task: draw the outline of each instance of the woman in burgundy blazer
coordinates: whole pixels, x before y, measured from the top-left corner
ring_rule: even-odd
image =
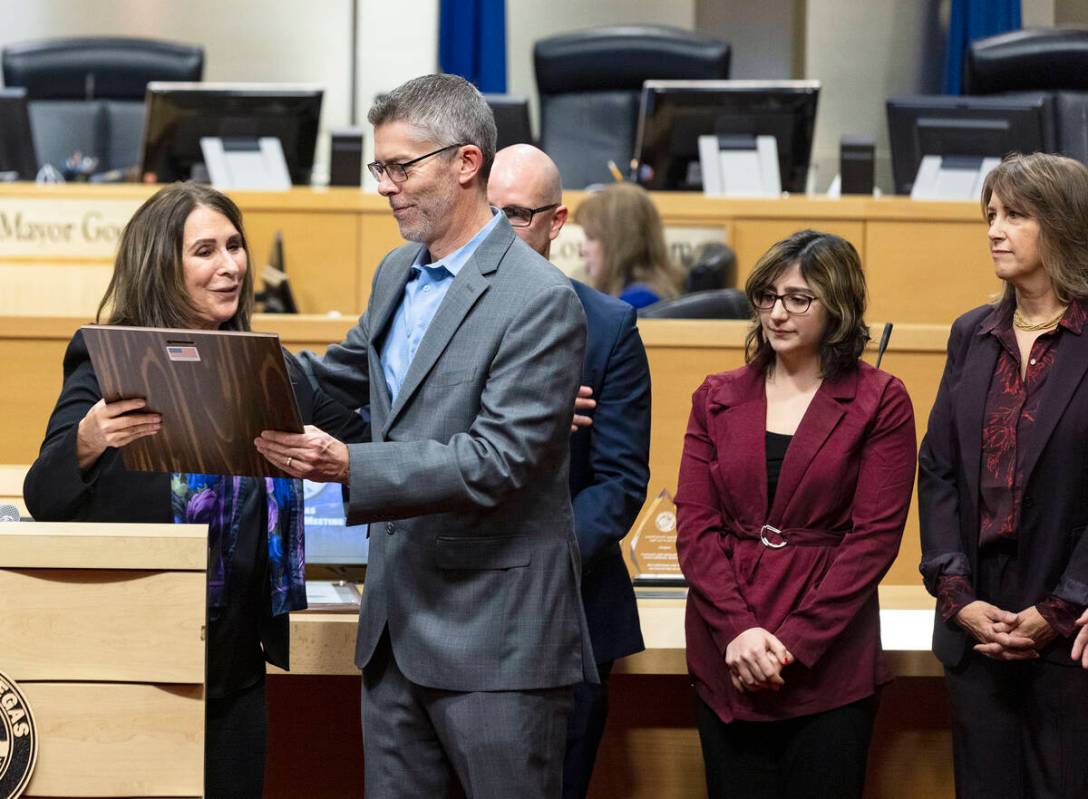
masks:
[[[833,235],[804,231],[770,248],[750,276],[745,291],[759,314],[747,341],[748,366],[709,376],[694,395],[679,477],[677,549],[689,589],[686,618],[687,658],[697,695],[698,720],[710,796],[861,796],[878,686],[892,678],[881,651],[877,585],[897,555],[912,490],[915,465],[915,433],[911,403],[901,381],[858,360],[869,335],[864,321],[865,285],[858,255],[850,243]]]
[[[981,198],[995,270],[1006,286],[999,301],[965,313],[951,326],[947,362],[920,454],[919,491],[923,574],[927,588],[938,598],[933,650],[944,665],[952,712],[956,785],[959,797],[1088,797],[1088,676],[1071,656],[1077,618],[1088,603],[1088,273],[1088,168],[1072,159],[1036,154],[1008,156],[987,178]]]

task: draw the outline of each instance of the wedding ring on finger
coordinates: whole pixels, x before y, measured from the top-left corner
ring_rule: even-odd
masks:
[[[290,469],[291,465],[293,458],[292,456],[289,456],[286,461],[286,467]]]

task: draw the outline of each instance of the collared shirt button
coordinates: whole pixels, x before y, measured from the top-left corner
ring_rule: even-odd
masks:
[[[386,527],[386,531],[388,535],[393,535],[395,531],[395,526],[393,522],[387,522]]]
[[[428,292],[432,290],[432,286],[429,284],[423,287],[423,292]]]
[[[1038,359],[1032,358],[1029,360],[1029,364],[1032,365],[1036,365]]]

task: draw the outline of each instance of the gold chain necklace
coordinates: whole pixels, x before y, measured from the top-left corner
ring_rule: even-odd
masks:
[[[1050,329],[1056,326],[1062,318],[1066,310],[1064,307],[1056,316],[1049,320],[1037,323],[1028,323],[1024,319],[1019,308],[1015,308],[1013,316],[1013,324],[1018,329],[1027,332],[1032,332]]]

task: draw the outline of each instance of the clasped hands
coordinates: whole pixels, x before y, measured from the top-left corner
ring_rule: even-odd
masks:
[[[1015,614],[981,600],[975,600],[962,608],[955,616],[955,621],[979,642],[974,646],[974,650],[992,659],[1005,661],[1034,659],[1039,657],[1039,651],[1056,637],[1056,633],[1035,607],[1031,606]]]
[[[725,660],[733,686],[739,691],[754,692],[764,690],[778,691],[785,683],[781,673],[784,667],[794,662],[794,658],[778,638],[764,628],[756,627],[744,631],[731,641],[726,648]]]

